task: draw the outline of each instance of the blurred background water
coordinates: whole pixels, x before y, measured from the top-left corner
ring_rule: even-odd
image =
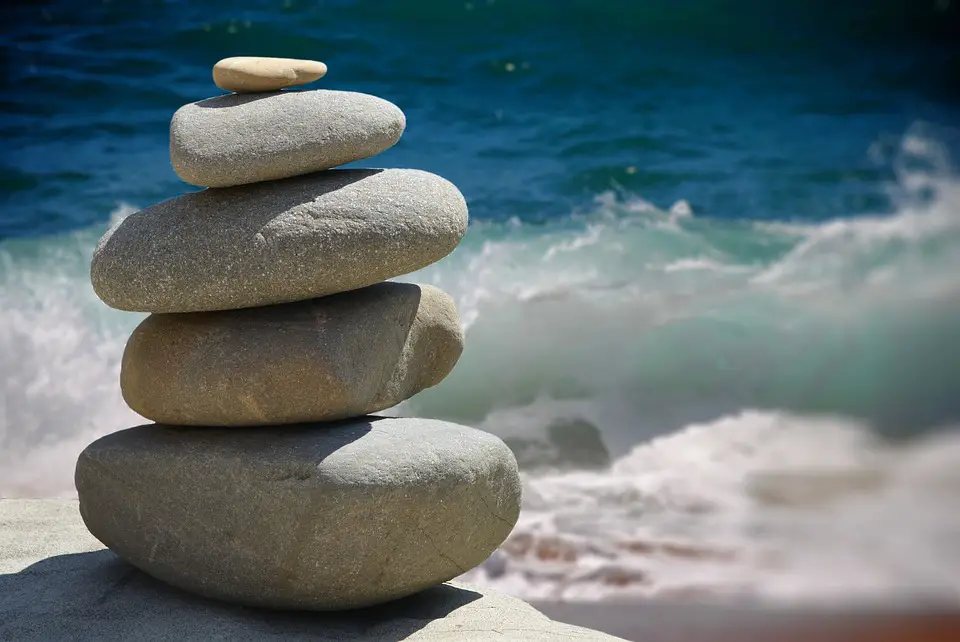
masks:
[[[120,399],[117,372],[125,338],[142,316],[110,310],[94,297],[87,274],[93,245],[112,220],[191,189],[172,173],[167,150],[169,118],[180,105],[220,93],[209,76],[214,61],[237,54],[323,59],[331,70],[316,86],[370,92],[396,103],[407,114],[408,130],[394,149],[357,165],[422,168],[458,184],[470,205],[471,228],[453,256],[408,278],[440,285],[455,297],[467,330],[467,349],[450,378],[390,412],[451,419],[497,433],[515,449],[525,477],[524,512],[511,540],[469,579],[532,598],[600,599],[613,596],[745,597],[768,600],[960,599],[960,194],[960,8],[948,1],[709,0],[497,0],[394,2],[285,0],[279,1],[8,2],[2,34],[0,189],[0,496],[71,495],[75,456],[90,439],[141,421]]]

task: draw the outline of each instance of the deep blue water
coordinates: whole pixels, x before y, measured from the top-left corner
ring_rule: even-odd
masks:
[[[881,186],[892,178],[890,166],[869,158],[870,145],[898,137],[916,120],[945,124],[960,122],[960,66],[956,6],[937,12],[934,2],[789,2],[664,0],[543,2],[529,0],[456,2],[292,2],[68,2],[14,3],[3,35],[2,162],[0,237],[42,235],[104,221],[118,201],[143,205],[188,189],[172,173],[166,153],[169,117],[181,104],[220,93],[209,77],[213,62],[228,55],[255,54],[322,59],[331,71],[317,86],[372,92],[396,103],[408,114],[409,129],[396,148],[365,164],[417,167],[443,174],[463,189],[474,218],[540,220],[565,216],[606,189],[621,188],[663,205],[685,198],[699,216],[813,220],[893,210]]]

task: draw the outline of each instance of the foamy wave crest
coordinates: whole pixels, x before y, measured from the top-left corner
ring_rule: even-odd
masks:
[[[74,496],[73,471],[77,455],[88,442],[99,436],[134,424],[141,419],[123,404],[118,387],[119,365],[126,337],[140,316],[108,310],[94,295],[88,279],[88,267],[98,231],[92,230],[38,242],[32,241],[12,241],[0,245],[0,368],[4,381],[0,412],[0,496]],[[112,213],[115,219],[135,211],[125,204]]]
[[[545,224],[476,224],[454,256],[413,276],[453,292],[468,328],[463,360],[443,385],[417,396],[407,411],[478,423],[498,409],[529,405],[542,397],[634,408],[642,426],[630,421],[628,443],[752,407],[858,416],[892,437],[911,433],[960,417],[960,215],[960,182],[937,144],[912,131],[903,139],[896,158],[898,213],[804,225],[698,218],[685,203],[663,211],[636,197],[602,194],[594,211]],[[624,440],[604,427],[606,438]]]
[[[605,194],[593,213],[542,227],[515,224],[469,240],[454,270],[440,264],[421,275],[453,292],[471,320],[464,359],[443,387],[414,398],[404,410],[467,421],[504,437],[514,448],[525,472],[525,502],[519,526],[501,550],[468,578],[532,599],[597,599],[636,596],[802,601],[945,600],[954,605],[960,593],[957,554],[960,438],[960,183],[938,144],[911,130],[898,149],[898,211],[891,215],[808,224],[729,222],[700,219],[679,207],[664,212],[639,199]]]
[[[524,505],[519,524],[505,544],[489,561],[463,578],[531,599],[552,600],[597,600],[615,597],[841,603],[917,600],[955,603],[960,593],[960,550],[954,545],[960,532],[960,441],[955,430],[901,448],[882,443],[864,423],[837,418],[800,416],[774,412],[746,411],[705,424],[698,424],[638,446],[602,473],[576,472],[525,477]]]

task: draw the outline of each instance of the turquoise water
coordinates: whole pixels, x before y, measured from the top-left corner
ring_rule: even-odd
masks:
[[[471,209],[471,226],[462,244],[448,259],[408,278],[438,283],[455,297],[467,330],[467,349],[452,376],[394,411],[453,419],[511,438],[543,442],[520,458],[529,484],[520,533],[590,538],[591,528],[636,538],[725,533],[741,545],[778,530],[767,521],[740,518],[748,476],[837,457],[860,466],[876,443],[905,443],[895,472],[926,452],[916,440],[958,423],[960,416],[960,49],[960,11],[954,2],[712,0],[385,2],[106,2],[15,3],[5,10],[0,130],[0,371],[5,383],[0,425],[0,495],[71,493],[75,454],[91,439],[139,420],[121,401],[117,384],[124,339],[141,316],[108,310],[89,289],[88,270],[92,247],[111,221],[187,189],[168,164],[168,121],[179,105],[217,94],[209,69],[221,57],[250,54],[318,58],[331,70],[316,86],[369,92],[393,101],[407,114],[408,129],[396,147],[359,165],[420,168],[443,175],[461,187]],[[935,569],[946,562],[939,522],[928,533],[904,532]],[[605,451],[585,458],[552,441],[549,427],[572,421],[581,428],[580,445]],[[904,561],[885,553],[850,571],[848,588]],[[507,573],[526,596],[558,587],[544,576]],[[770,575],[745,565],[735,579],[772,592]],[[917,528],[942,505],[915,503],[922,516],[881,528]],[[686,513],[705,503],[716,508],[715,519],[698,522]],[[917,583],[955,590],[954,580],[920,574]],[[610,470],[583,472],[578,462],[606,459]],[[571,470],[542,476],[544,462]]]

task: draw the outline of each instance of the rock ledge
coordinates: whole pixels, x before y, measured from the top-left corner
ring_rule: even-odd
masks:
[[[75,500],[0,500],[0,639],[57,641],[76,640],[260,640],[271,639],[320,641],[361,640],[476,641],[493,639],[537,642],[575,640],[606,642],[620,639],[599,632],[552,621],[525,602],[495,592],[451,582],[383,606],[346,613],[282,612],[247,608],[196,597],[155,580],[115,557],[84,529]]]

